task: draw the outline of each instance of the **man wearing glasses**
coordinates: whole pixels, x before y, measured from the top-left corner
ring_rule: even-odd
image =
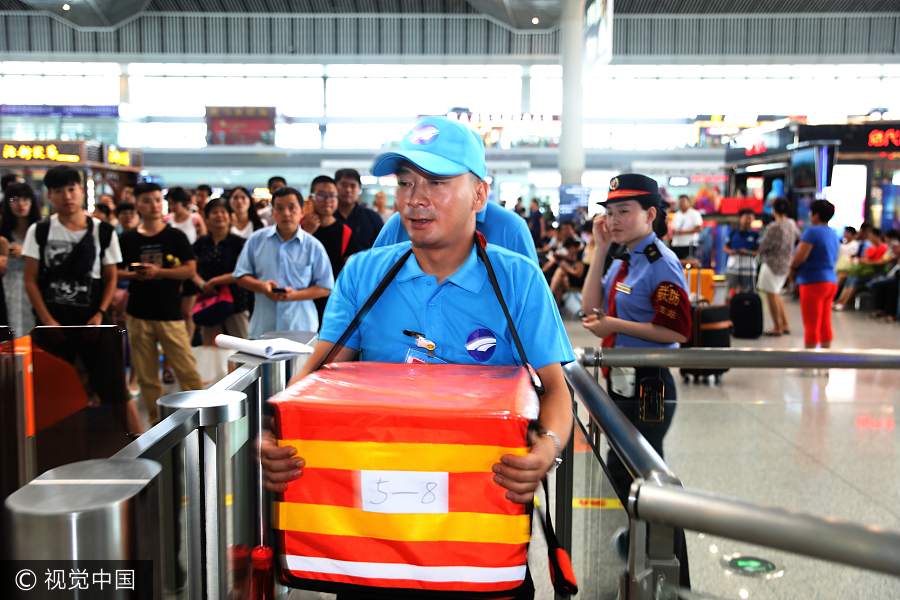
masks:
[[[338,206],[338,194],[336,182],[330,177],[321,174],[312,181],[310,200],[304,208],[302,228],[321,242],[325,249],[331,264],[333,275],[336,280],[348,257],[359,250],[356,236],[350,226],[337,220],[334,215]],[[315,299],[320,325],[328,298],[323,297]]]

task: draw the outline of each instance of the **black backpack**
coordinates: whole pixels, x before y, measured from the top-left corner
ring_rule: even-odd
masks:
[[[88,252],[88,248],[93,249],[93,218],[88,217],[88,225],[86,233],[82,239],[72,250],[63,262],[52,269],[46,267],[44,256],[46,244],[49,236],[50,220],[44,219],[38,222],[35,229],[35,238],[39,246],[39,281],[45,277],[50,272],[71,274],[82,276],[91,270],[94,260],[92,253]],[[101,263],[103,255],[110,244],[115,227],[101,220],[99,234]]]

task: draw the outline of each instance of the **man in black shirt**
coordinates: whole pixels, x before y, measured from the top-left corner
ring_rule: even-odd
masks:
[[[348,224],[356,235],[359,250],[365,250],[372,247],[384,223],[380,215],[376,212],[364,206],[358,202],[361,189],[361,179],[359,173],[353,169],[340,169],[335,174],[335,180],[338,193],[338,209],[334,216],[339,221]]]
[[[126,320],[132,352],[132,362],[137,372],[141,393],[151,425],[158,421],[156,401],[163,394],[159,377],[157,342],[162,345],[165,356],[169,359],[182,390],[186,391],[203,389],[203,382],[197,370],[181,311],[181,283],[195,274],[195,257],[186,235],[166,224],[162,219],[162,194],[159,185],[151,183],[142,183],[135,188],[136,206],[143,221],[137,228],[123,234],[120,240],[123,260],[118,272],[119,279],[130,281]]]
[[[321,242],[325,249],[330,261],[334,278],[336,279],[348,257],[359,250],[356,235],[349,225],[337,220],[335,213],[338,207],[338,194],[336,182],[331,177],[320,175],[312,181],[310,198],[302,222],[302,228]],[[328,297],[315,299],[320,325]]]

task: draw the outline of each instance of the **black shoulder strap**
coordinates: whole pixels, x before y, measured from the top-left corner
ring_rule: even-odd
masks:
[[[39,247],[39,259],[43,264],[44,247],[45,249],[49,234],[50,223],[49,219],[43,219],[37,222],[35,230],[35,237]]]
[[[500,304],[508,324],[509,329],[520,357],[532,380],[532,383],[538,396],[542,396],[545,391],[540,378],[536,372],[529,363],[504,299],[502,295],[488,256],[482,242],[486,245],[486,240],[480,233],[476,231],[475,236],[475,246],[480,259],[484,262],[488,275],[496,296]]]
[[[103,255],[111,242],[112,234],[115,229],[113,226],[106,222],[100,221],[99,237],[100,243],[100,251],[101,265],[102,263]]]
[[[395,263],[384,277],[356,315],[321,363],[310,371],[315,371],[332,361],[339,351],[339,347],[344,345],[356,328],[385,290],[393,280],[408,258],[412,253],[412,248],[400,257],[400,259]]]

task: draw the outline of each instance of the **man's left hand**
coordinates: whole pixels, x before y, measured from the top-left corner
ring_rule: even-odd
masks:
[[[101,325],[103,316],[101,312],[98,311],[96,314],[87,321],[86,325]]]
[[[523,456],[507,455],[501,456],[501,462],[494,465],[492,470],[495,474],[494,481],[501,486],[509,490],[505,497],[510,501],[522,504],[529,504],[533,502],[534,494],[548,471],[554,465],[556,457],[556,449],[552,440],[547,436],[537,436],[528,455]]]

